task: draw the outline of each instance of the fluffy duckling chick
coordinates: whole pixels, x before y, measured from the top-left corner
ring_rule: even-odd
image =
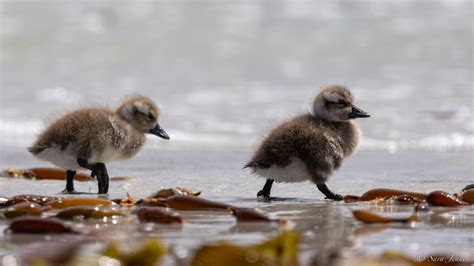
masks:
[[[354,97],[348,89],[342,86],[329,86],[321,90],[317,95],[313,104],[313,113],[298,116],[274,128],[257,149],[252,158],[244,168],[251,168],[252,172],[267,179],[263,189],[256,195],[269,198],[273,182],[301,182],[310,180],[316,184],[318,188],[328,199],[341,200],[342,196],[331,192],[325,183],[334,170],[339,168],[344,158],[350,155],[355,149],[359,141],[359,129],[351,119],[369,117],[367,113],[353,105]]]
[[[106,194],[108,190],[108,174],[104,163],[112,161],[129,159],[139,152],[145,142],[145,134],[150,133],[165,139],[169,139],[168,135],[161,127],[157,121],[160,114],[159,110],[152,100],[143,96],[134,96],[124,99],[115,111],[104,108],[83,108],[61,116],[49,125],[39,136],[34,144],[27,149],[38,158],[52,163],[57,166],[67,170],[67,183],[64,193],[75,193],[73,180],[77,170],[84,168],[92,171],[91,176],[98,178],[98,194]]]

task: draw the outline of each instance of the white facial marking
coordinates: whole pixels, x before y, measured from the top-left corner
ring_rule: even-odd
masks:
[[[334,117],[331,116],[328,111],[325,105],[324,100],[318,100],[320,101],[315,101],[313,106],[314,114],[314,115],[327,121],[334,121]]]
[[[338,117],[338,116],[334,111],[330,112],[327,107],[325,103],[325,101],[333,102],[336,103],[340,100],[344,100],[342,96],[336,93],[324,93],[322,98],[317,98],[314,103],[313,105],[314,115],[327,121],[338,122],[342,122],[346,121],[342,119]]]
[[[146,115],[148,115],[150,111],[148,107],[148,106],[141,102],[134,102],[134,106],[136,107],[138,111]]]
[[[335,93],[324,93],[323,96],[327,101],[333,102],[337,103],[339,100],[343,100],[343,99],[339,94]]]

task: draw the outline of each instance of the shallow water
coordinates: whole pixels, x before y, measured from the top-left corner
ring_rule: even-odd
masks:
[[[128,191],[137,197],[143,197],[149,195],[158,189],[179,186],[190,187],[204,192],[206,197],[226,199],[240,198],[253,199],[265,181],[252,175],[241,168],[250,157],[252,151],[236,150],[190,150],[186,151],[168,150],[156,150],[152,148],[147,148],[133,160],[108,164],[109,176],[129,176],[133,178],[129,181],[112,183],[110,188],[111,198],[125,197],[124,191]],[[328,186],[340,194],[359,194],[376,187],[394,187],[404,190],[415,190],[426,192],[441,189],[454,193],[459,191],[473,181],[473,155],[471,151],[442,152],[412,151],[401,152],[394,154],[378,151],[360,151],[345,160],[342,168],[331,177]],[[59,181],[37,181],[0,179],[2,183],[2,193],[8,196],[18,193],[18,184],[35,184],[33,187],[26,185],[21,188],[23,193],[39,192],[49,194],[61,191],[64,185]],[[280,197],[307,198],[321,197],[315,186],[308,183],[296,183],[294,184],[278,184],[273,187],[272,195]],[[52,166],[47,163],[36,160],[24,148],[8,151],[7,157],[3,152],[0,158],[0,168],[18,166],[23,167]],[[96,192],[97,184],[93,182],[76,182],[78,190],[86,192]]]
[[[150,148],[136,158],[127,162],[108,165],[110,176],[125,175],[131,178],[125,181],[111,181],[109,198],[123,197],[127,191],[135,198],[145,197],[162,188],[182,186],[202,191],[202,197],[245,207],[257,207],[274,218],[286,218],[292,220],[295,227],[302,235],[300,247],[302,261],[307,262],[316,254],[333,251],[341,248],[355,254],[379,255],[386,250],[401,251],[415,258],[441,252],[472,259],[473,242],[474,207],[452,208],[432,208],[433,213],[420,216],[420,221],[412,225],[363,225],[352,218],[351,209],[363,209],[409,216],[413,211],[413,206],[387,206],[365,203],[346,203],[325,201],[312,183],[288,184],[275,184],[271,195],[279,198],[271,202],[258,202],[255,196],[264,182],[239,167],[250,155],[248,151],[236,150],[185,151],[167,150],[157,151]],[[440,189],[453,193],[458,192],[468,183],[472,181],[473,166],[471,152],[416,152],[410,151],[394,154],[378,151],[362,151],[350,158],[327,184],[336,193],[360,195],[367,190],[378,187],[386,187],[412,191],[427,192]],[[187,221],[182,229],[165,227],[142,228],[137,232],[137,227],[132,225],[109,225],[108,230],[113,233],[109,238],[130,243],[141,238],[158,236],[167,244],[173,246],[177,253],[190,256],[193,250],[204,244],[219,240],[228,240],[241,244],[255,243],[278,232],[279,227],[255,224],[237,225],[233,217],[221,213],[180,211]],[[65,181],[38,181],[1,178],[0,185],[3,194],[7,196],[23,193],[53,195],[63,189]],[[23,150],[18,150],[7,157],[1,157],[0,166],[4,168],[21,160],[23,167],[48,165],[36,161]],[[2,235],[3,254],[27,243],[20,237]],[[76,182],[76,189],[85,192],[96,192],[97,182]],[[101,244],[92,244],[91,250],[101,249]],[[165,264],[173,264],[169,257]],[[35,237],[39,240],[45,237]]]
[[[0,168],[50,166],[33,158],[25,151],[45,122],[65,111],[86,105],[106,105],[112,108],[125,94],[142,93],[155,99],[162,109],[161,124],[170,134],[171,142],[150,138],[143,153],[132,160],[108,165],[110,176],[131,176],[129,180],[111,183],[110,198],[124,197],[127,191],[135,198],[144,197],[162,188],[182,186],[202,191],[204,197],[241,206],[258,207],[272,216],[292,219],[303,237],[300,249],[305,263],[316,253],[342,248],[354,253],[376,255],[387,249],[401,250],[414,257],[440,252],[472,256],[474,208],[453,209],[437,208],[428,218],[412,227],[405,225],[367,226],[354,221],[349,208],[363,208],[409,214],[412,207],[391,207],[383,210],[380,206],[327,202],[312,184],[275,184],[271,195],[284,199],[268,203],[256,201],[255,196],[264,181],[241,169],[261,136],[276,123],[298,113],[305,112],[318,87],[335,83],[345,84],[352,89],[358,106],[370,113],[372,118],[358,121],[364,134],[359,152],[347,159],[327,185],[337,193],[359,195],[372,188],[385,187],[424,192],[440,189],[455,193],[474,180],[474,155],[472,1],[313,1],[164,1],[70,1],[48,0],[39,2],[4,0],[0,2]],[[254,243],[278,231],[278,227],[238,226],[228,214],[182,213],[190,219],[183,229],[163,230],[156,228],[145,234],[159,237],[185,255],[203,243],[224,239],[243,244]],[[63,190],[64,182],[16,180],[0,178],[0,195],[8,196],[29,193],[51,195]],[[0,255],[17,251],[33,240],[45,240],[41,237],[0,235]],[[115,239],[141,239],[134,226],[113,227]],[[76,189],[85,192],[97,192],[96,182],[76,183]],[[91,244],[85,253],[99,249],[101,244]]]

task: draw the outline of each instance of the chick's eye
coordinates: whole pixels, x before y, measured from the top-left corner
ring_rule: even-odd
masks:
[[[148,114],[147,117],[147,118],[149,121],[153,120],[153,115],[152,114]]]
[[[339,108],[343,108],[349,105],[348,104],[348,103],[343,100],[339,100],[337,103],[337,105]]]

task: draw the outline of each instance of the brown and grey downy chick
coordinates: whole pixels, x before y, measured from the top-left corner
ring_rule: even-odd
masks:
[[[330,191],[325,183],[334,170],[339,168],[344,158],[350,155],[355,149],[359,141],[359,129],[351,119],[369,117],[367,113],[353,105],[354,98],[349,90],[342,86],[329,86],[321,90],[316,97],[313,104],[313,113],[298,116],[274,128],[258,147],[252,158],[244,168],[251,168],[253,173],[267,179],[263,189],[256,195],[269,198],[273,182],[300,182],[311,180],[328,199],[341,200],[341,196]]]
[[[33,155],[42,160],[48,161],[59,167],[67,170],[67,183],[64,193],[75,193],[73,181],[77,169],[87,169],[92,171],[91,175],[96,176],[98,180],[99,194],[106,194],[108,190],[108,174],[104,163],[112,161],[129,159],[139,152],[145,142],[145,134],[150,133],[165,139],[169,139],[168,135],[160,126],[157,121],[160,114],[159,110],[152,100],[143,96],[133,96],[125,99],[115,111],[104,108],[83,108],[61,116],[49,125],[39,136],[34,144],[28,149]]]

